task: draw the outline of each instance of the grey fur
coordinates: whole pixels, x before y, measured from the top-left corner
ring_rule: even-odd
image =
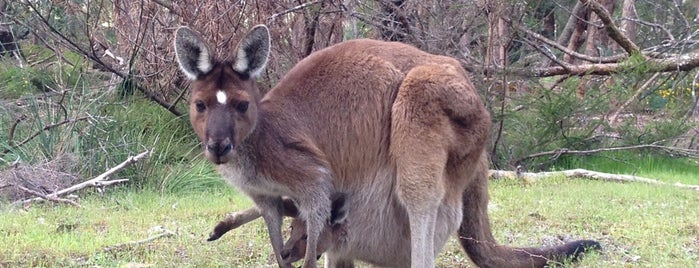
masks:
[[[206,43],[202,39],[198,33],[185,26],[186,27],[181,27],[176,31],[174,45],[176,54],[176,58],[179,63],[180,68],[189,79],[194,80],[207,73],[212,69],[212,60],[211,51]]]
[[[254,78],[259,76],[262,71],[265,67],[270,54],[270,36],[268,28],[262,24],[254,27],[240,43],[237,49],[236,61],[233,69],[240,73]]]

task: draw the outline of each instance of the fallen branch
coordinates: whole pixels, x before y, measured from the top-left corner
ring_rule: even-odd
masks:
[[[536,182],[534,181],[557,176],[563,176],[567,178],[584,178],[604,181],[617,182],[630,182],[651,184],[658,185],[667,185],[699,191],[699,185],[688,185],[680,183],[668,183],[654,179],[630,175],[605,173],[581,169],[574,169],[572,170],[533,173],[529,172],[523,172],[519,173],[514,171],[492,170],[489,171],[489,177],[493,179],[521,179],[528,182]]]
[[[699,158],[699,150],[687,149],[675,147],[671,147],[654,144],[641,144],[643,145],[638,145],[615,147],[603,148],[588,150],[574,150],[563,148],[550,151],[537,153],[526,156],[513,161],[514,165],[512,166],[518,166],[522,161],[545,156],[551,156],[550,160],[554,160],[563,155],[586,155],[603,152],[616,151],[639,149],[655,149],[667,152],[668,153],[686,157]]]
[[[15,186],[25,192],[45,200],[58,203],[66,203],[72,205],[72,206],[80,208],[81,206],[73,200],[56,197],[52,197],[41,193],[40,192],[29,189],[20,185]]]
[[[659,77],[660,73],[655,73],[654,75],[641,85],[634,94],[634,95],[625,102],[615,110],[611,116],[610,116],[608,121],[610,125],[615,125],[618,117],[621,112],[632,103],[637,100],[642,93],[646,91],[646,89],[652,85],[658,77]]]
[[[109,180],[109,176],[133,164],[150,155],[153,150],[148,150],[135,156],[131,156],[126,160],[118,165],[108,170],[104,173],[92,179],[55,192],[47,195],[45,197],[38,197],[15,202],[12,204],[25,204],[36,201],[49,200],[46,198],[56,198],[59,196],[75,192],[87,187],[102,187],[114,184],[128,181],[128,179]]]
[[[160,238],[175,236],[177,234],[169,230],[160,227],[161,231],[159,234],[157,234],[149,237],[145,239],[136,241],[132,241],[111,246],[104,248],[104,251],[107,252],[124,249],[143,244],[148,243]]]

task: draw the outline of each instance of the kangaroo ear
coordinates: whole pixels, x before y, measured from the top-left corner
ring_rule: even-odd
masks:
[[[344,223],[348,217],[349,209],[349,203],[347,200],[347,194],[343,193],[335,193],[331,198],[332,202],[331,209],[332,207],[330,222],[332,226]]]
[[[187,27],[180,27],[175,33],[175,38],[174,45],[176,54],[176,58],[182,71],[189,79],[194,80],[207,73],[212,70],[212,56],[207,45],[202,39],[199,34]]]
[[[266,65],[269,57],[270,47],[270,36],[268,28],[264,25],[256,25],[238,45],[236,58],[234,66],[234,70],[241,74],[254,78],[258,77]]]

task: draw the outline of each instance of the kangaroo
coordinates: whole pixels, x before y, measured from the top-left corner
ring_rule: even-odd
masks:
[[[347,235],[347,231],[344,224],[346,222],[349,208],[349,206],[346,200],[346,195],[342,194],[337,194],[333,199],[331,216],[320,235],[317,246],[318,260],[320,255],[334,245],[342,244]],[[293,263],[303,258],[306,250],[306,241],[305,222],[298,218],[294,218],[290,225],[291,233],[289,239],[284,245],[282,252],[282,256],[287,263]],[[347,268],[354,267],[354,261],[350,259],[326,259],[325,267]]]
[[[280,267],[291,267],[281,256],[283,244],[281,225],[284,212],[282,195],[297,204],[299,219],[305,221],[307,237],[303,267],[316,267],[318,238],[331,214],[331,195],[335,192],[346,193],[350,202],[349,223],[377,223],[366,227],[358,224],[347,227],[352,237],[389,237],[388,241],[364,241],[368,243],[385,243],[392,246],[409,245],[411,249],[393,253],[389,248],[380,252],[370,252],[377,246],[362,248],[350,246],[362,258],[375,258],[377,262],[398,262],[413,267],[434,267],[434,259],[444,245],[448,236],[457,231],[475,242],[461,242],[477,264],[504,263],[502,258],[517,257],[511,262],[530,263],[532,257],[497,245],[482,246],[477,243],[489,244],[492,238],[487,216],[487,181],[472,174],[479,172],[490,127],[490,116],[464,69],[454,58],[429,54],[407,44],[363,39],[344,42],[315,52],[298,63],[263,97],[254,83],[266,65],[270,48],[269,30],[260,25],[252,28],[233,51],[234,60],[220,60],[197,33],[184,26],[175,32],[176,58],[183,73],[191,80],[190,121],[202,144],[204,156],[211,161],[226,180],[251,198],[265,221],[276,260]],[[464,195],[468,195],[468,202],[463,202]]]
[[[341,216],[331,218],[319,238],[316,251],[319,255],[326,252],[326,263],[330,263],[329,267],[354,267],[354,259],[386,267],[403,267],[407,265],[403,259],[383,255],[385,252],[384,248],[390,248],[392,254],[401,252],[397,255],[408,255],[410,250],[408,244],[386,242],[397,239],[389,232],[384,230],[385,237],[363,237],[352,232],[358,228],[372,226],[376,228],[398,228],[376,222],[364,222],[348,223],[347,211],[351,209],[340,200],[333,204],[333,210],[342,210],[336,214]],[[576,261],[589,249],[600,249],[599,242],[588,240],[574,241],[557,247],[537,248],[511,248],[498,245],[490,233],[473,229],[483,225],[467,220],[465,215],[457,237],[471,259],[481,267],[544,267],[551,263],[559,263],[567,260]],[[291,223],[291,233],[282,250],[282,255],[286,262],[293,263],[303,258],[306,250],[305,222],[297,217]],[[464,191],[463,200],[465,204],[478,201],[473,198],[482,198]],[[357,248],[368,247],[368,251],[374,252],[375,256],[365,257]],[[482,170],[478,175],[487,177],[487,170]],[[464,215],[474,210],[463,209]],[[487,195],[486,202],[479,202],[487,205]],[[402,238],[403,243],[408,239]],[[481,213],[488,213],[484,209]]]
[[[207,241],[215,241],[229,231],[245,224],[260,217],[261,217],[260,211],[255,206],[242,211],[230,213],[214,227],[214,229],[211,233]],[[298,210],[293,201],[287,198],[282,198],[283,216],[294,217],[298,217]]]

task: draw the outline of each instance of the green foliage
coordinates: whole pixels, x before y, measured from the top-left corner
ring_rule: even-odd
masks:
[[[647,150],[633,151],[607,152],[588,156],[570,155],[561,157],[554,163],[555,169],[563,170],[580,168],[615,174],[632,174],[643,177],[651,178],[671,183],[678,182],[686,184],[699,185],[699,177],[695,176],[699,173],[699,160],[695,159],[687,159],[655,154]]]
[[[559,237],[572,239],[589,238],[600,240],[604,249],[603,254],[584,257],[581,263],[573,267],[668,267],[691,267],[696,266],[699,256],[695,250],[699,245],[695,238],[699,225],[693,220],[699,216],[697,210],[692,208],[699,205],[696,191],[676,188],[671,186],[659,186],[637,183],[624,184],[581,179],[550,178],[522,189],[522,182],[510,180],[498,180],[491,184],[491,205],[490,216],[498,241],[514,241],[510,244],[524,246],[539,244],[552,238],[555,242]]]
[[[606,105],[602,98],[587,98],[583,100],[579,99],[575,93],[576,85],[580,82],[576,79],[569,79],[562,87],[561,91],[556,92],[545,90],[540,91],[539,94],[529,94],[513,98],[508,108],[520,106],[526,108],[505,114],[503,118],[505,126],[502,141],[507,151],[499,151],[502,160],[509,161],[525,156],[531,153],[551,150],[559,148],[582,149],[593,148],[598,145],[598,141],[590,138],[593,134],[604,122],[590,113],[592,109],[603,110]],[[591,89],[590,94],[600,94]]]
[[[50,87],[55,87],[55,85],[51,83],[51,77],[47,74],[39,70],[32,68],[20,68],[0,61],[0,98],[5,99],[19,98],[24,95],[30,95],[46,91]]]
[[[551,160],[556,158],[542,157],[529,159],[524,163],[516,161],[537,152],[545,152],[564,148],[574,150],[593,150],[598,148],[647,144],[670,145],[697,124],[687,120],[687,111],[693,107],[691,93],[695,86],[690,78],[695,76],[691,73],[663,76],[658,77],[653,84],[646,85],[650,76],[643,74],[648,67],[646,63],[637,57],[632,57],[625,63],[630,67],[623,72],[603,80],[592,78],[581,79],[576,77],[566,78],[552,90],[550,85],[534,85],[534,93],[515,95],[508,99],[504,114],[500,115],[497,107],[492,112],[495,122],[503,120],[504,124],[502,135],[499,141],[496,158],[500,168],[512,168],[501,164],[521,164],[530,170],[548,169],[553,164]],[[610,123],[610,117],[621,105],[625,105],[614,123]],[[554,79],[547,78],[540,80],[544,84],[554,83]],[[576,94],[581,89],[585,89],[585,94],[582,98]]]
[[[146,150],[153,149],[155,153],[145,162],[120,172],[117,176],[130,179],[129,186],[137,188],[158,189],[169,192],[191,191],[224,186],[221,180],[206,161],[196,160],[200,151],[198,139],[185,119],[177,118],[161,107],[136,94],[130,97],[116,96],[115,92],[103,91],[103,81],[97,78],[82,75],[85,66],[79,65],[72,66],[63,62],[50,64],[41,71],[30,68],[19,68],[8,65],[1,65],[0,78],[6,81],[0,99],[4,99],[0,111],[0,151],[8,150],[7,154],[0,155],[0,166],[6,166],[18,159],[27,164],[47,162],[64,154],[75,155],[80,163],[86,163],[77,167],[81,177],[90,178],[100,174],[131,156]],[[31,80],[45,81],[44,84],[51,84],[49,91],[39,90]],[[41,50],[30,53],[32,58],[42,54]],[[78,58],[73,58],[74,62],[85,64]],[[33,136],[28,142],[21,144],[25,139]],[[10,129],[15,128],[10,139]],[[18,101],[6,101],[19,97]],[[15,125],[17,118],[23,119]],[[70,53],[66,53],[66,57],[72,57]],[[62,88],[65,92],[56,92]]]

